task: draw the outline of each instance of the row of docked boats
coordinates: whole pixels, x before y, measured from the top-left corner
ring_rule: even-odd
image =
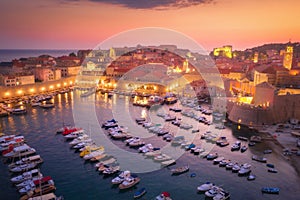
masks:
[[[14,184],[21,196],[20,200],[35,199],[50,199],[50,197],[53,199],[61,199],[59,196],[59,198],[53,193],[56,189],[53,179],[49,176],[45,176],[40,172],[39,167],[43,162],[41,156],[36,154],[36,150],[25,143],[25,140],[23,136],[9,135],[0,137],[2,155],[8,163],[9,161],[8,168],[9,171],[13,176],[10,181]]]
[[[143,153],[143,155],[147,158],[152,158],[154,162],[160,162],[162,167],[168,166],[174,164],[175,164],[175,160],[171,157],[165,154],[160,151],[160,148],[156,147],[155,147],[150,143],[146,144],[140,137],[135,137],[131,136],[128,132],[128,128],[121,126],[119,126],[116,121],[114,119],[106,121],[102,125],[102,126],[105,130],[105,125],[112,122],[113,123],[117,124],[117,126],[116,126],[106,129],[107,133],[114,139],[123,139],[123,141],[126,145],[127,146],[137,149],[139,153]],[[161,135],[165,136],[167,135],[169,131],[162,128],[160,128],[156,126],[150,126],[150,124],[143,118],[139,118],[135,120],[139,124],[149,128],[156,127],[157,129],[150,130],[160,136]],[[116,138],[115,135],[122,135],[125,137],[120,137]]]
[[[80,157],[87,161],[93,162],[95,167],[96,171],[105,176],[110,176],[120,172],[117,176],[114,177],[111,181],[112,185],[118,185],[119,190],[123,190],[131,188],[136,185],[140,182],[140,178],[134,174],[131,174],[130,170],[121,171],[120,173],[121,168],[115,157],[106,154],[103,146],[98,146],[86,135],[84,130],[80,128],[70,127],[65,127],[57,131],[61,133],[71,146],[75,146],[83,142],[88,142],[82,148],[78,149]],[[127,130],[123,127],[112,127],[107,129],[107,133],[108,131],[111,136],[116,132],[121,132]],[[146,189],[142,188],[134,193],[134,198],[140,197],[146,193]],[[139,151],[143,152],[148,152],[145,147],[152,149],[151,145],[146,145],[143,149],[139,149]],[[110,122],[117,123],[113,120],[109,122],[108,121],[104,124],[112,123]],[[126,141],[130,144],[132,142]]]
[[[249,176],[251,172],[251,164],[247,163],[241,164],[237,163],[218,155],[218,153],[214,152],[216,153],[211,153],[205,156],[207,160],[212,160],[214,165],[218,165],[219,167],[223,167],[227,170],[231,170],[234,173],[238,173],[239,176],[248,176],[248,180],[253,180],[253,174],[250,178]]]
[[[120,167],[117,162],[116,159],[111,156],[107,155],[103,146],[97,146],[87,133],[86,135],[86,131],[81,128],[68,126],[64,126],[56,131],[58,132],[56,133],[61,133],[65,139],[65,141],[69,143],[71,148],[76,150],[79,154],[80,157],[87,161],[93,162],[97,162],[95,165],[98,171],[105,175],[110,175],[115,173],[119,171]]]

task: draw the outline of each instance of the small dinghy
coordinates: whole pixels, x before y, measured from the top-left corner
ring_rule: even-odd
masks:
[[[145,188],[142,188],[140,189],[135,192],[133,198],[134,196],[134,199],[140,198],[142,196],[147,192]]]

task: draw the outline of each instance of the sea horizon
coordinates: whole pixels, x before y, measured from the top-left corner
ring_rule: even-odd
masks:
[[[46,54],[55,57],[60,57],[58,56],[68,55],[71,53],[78,53],[76,52],[80,49],[0,49],[0,62],[10,62],[14,59],[26,58],[31,57],[35,57]]]

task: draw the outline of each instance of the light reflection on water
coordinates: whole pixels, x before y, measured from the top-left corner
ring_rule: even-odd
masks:
[[[73,104],[74,93],[69,93],[54,97],[56,107],[52,109],[32,108],[28,107],[28,112],[26,115],[14,116],[0,119],[0,124],[4,132],[8,134],[20,134],[24,135],[29,145],[37,149],[45,161],[41,168],[42,174],[52,176],[57,186],[57,194],[65,195],[65,199],[101,199],[106,200],[117,199],[132,199],[134,189],[120,193],[117,188],[112,188],[110,182],[111,178],[105,178],[94,171],[93,165],[84,162],[70,147],[61,136],[55,134],[55,130],[61,127],[63,122],[69,125],[73,123],[72,107],[76,106]],[[171,176],[168,168],[163,169],[149,173],[138,174],[142,179],[137,188],[146,187],[148,192],[144,198],[148,199],[153,197],[162,191],[169,191],[175,200],[204,199],[204,195],[196,194],[196,187],[203,182],[210,181],[222,186],[231,193],[232,199],[270,199],[298,199],[300,194],[299,189],[299,178],[294,169],[278,154],[274,153],[266,156],[270,162],[274,164],[279,171],[278,175],[268,173],[265,164],[255,162],[250,159],[252,154],[259,154],[266,148],[279,148],[268,143],[266,145],[260,144],[253,148],[250,148],[244,153],[230,151],[230,147],[220,148],[216,147],[213,149],[226,158],[234,160],[241,163],[248,162],[253,166],[253,171],[257,176],[257,180],[251,182],[247,181],[245,177],[239,177],[231,172],[214,165],[210,162],[192,155],[187,152],[177,162],[177,167],[188,163],[190,166],[190,172],[179,176]],[[141,113],[146,113],[148,117],[156,114],[143,111],[145,108],[133,107],[129,102],[130,98],[124,97],[120,99],[116,99],[116,94],[111,99],[106,96],[99,93],[96,96],[95,109],[99,121],[108,120],[111,116],[112,103],[115,107],[116,102],[124,101],[125,110],[129,111],[134,123],[135,118],[140,117]],[[0,164],[0,184],[1,188],[0,193],[1,199],[18,199],[18,195],[8,180],[10,175],[5,164]],[[233,134],[230,129],[222,130],[221,135],[227,136],[231,144],[237,140],[238,135],[246,136],[250,131],[242,128],[237,131],[236,126]],[[261,195],[260,188],[265,186],[275,186],[281,188],[280,195]],[[159,137],[154,136],[148,139],[159,146],[163,146],[167,144]],[[115,144],[121,146],[126,150],[129,150],[122,142],[116,141]],[[133,132],[138,129],[132,129],[137,125],[126,124]],[[194,179],[189,176],[193,171],[198,175]],[[202,133],[206,126],[200,124],[199,127]],[[167,123],[166,126],[170,128],[177,128]],[[168,112],[168,107],[163,107],[164,111]],[[204,141],[197,140],[200,145]],[[191,134],[183,132],[182,134]],[[96,135],[101,133],[92,133]],[[84,99],[80,100],[89,102]]]

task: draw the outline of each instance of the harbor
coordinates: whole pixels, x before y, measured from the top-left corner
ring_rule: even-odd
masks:
[[[28,106],[26,115],[12,115],[1,119],[2,132],[9,134],[17,134],[24,135],[28,144],[36,149],[45,161],[41,167],[43,173],[48,174],[55,180],[56,194],[63,195],[65,199],[113,199],[132,199],[137,189],[146,188],[148,192],[141,198],[152,199],[164,191],[169,192],[172,199],[205,199],[205,194],[197,193],[197,187],[209,181],[229,192],[231,199],[238,199],[241,195],[246,199],[294,199],[298,197],[299,175],[292,164],[283,154],[283,147],[274,143],[274,138],[267,139],[270,135],[260,135],[262,138],[261,142],[243,152],[239,151],[231,151],[232,146],[238,139],[242,145],[248,145],[248,141],[239,140],[243,137],[249,139],[253,135],[259,135],[258,133],[246,127],[226,122],[224,127],[210,125],[197,121],[193,118],[182,116],[183,112],[186,108],[181,101],[171,105],[161,105],[158,109],[133,106],[131,97],[120,94],[114,94],[109,98],[107,94],[96,93],[87,97],[80,97],[81,91],[75,91],[53,96],[54,107],[50,109]],[[146,144],[150,143],[163,151],[173,141],[167,142],[163,137],[149,131],[135,120],[144,117],[153,120],[153,122],[176,134],[182,133],[185,139],[191,138],[196,147],[208,148],[207,151],[195,155],[191,150],[185,150],[181,147],[174,147],[173,151],[182,153],[178,158],[170,152],[164,153],[176,160],[176,164],[166,167],[143,156],[137,149],[126,146],[122,140],[115,140],[109,137],[108,133],[100,126],[106,121],[116,117],[118,112],[124,112],[121,107],[130,111],[130,121],[118,118],[118,125],[127,127],[130,134],[137,136],[145,136],[137,134],[148,134],[149,137],[143,139]],[[64,125],[68,124],[83,128],[98,146],[103,145],[106,153],[114,156],[120,165],[120,170],[129,170],[140,178],[139,184],[123,192],[112,186],[111,182],[114,176],[108,177],[99,174],[95,169],[94,164],[84,160],[72,149],[63,136],[55,132]],[[251,165],[251,171],[257,178],[252,181],[247,180],[247,176],[240,176],[204,158],[209,153],[217,153],[219,157],[242,164],[247,163]],[[2,196],[8,199],[18,199],[19,195],[9,181],[11,177],[6,164],[1,164],[1,169],[4,173],[1,179],[3,190]],[[140,162],[145,163],[153,163],[152,170],[138,168],[131,162],[124,162],[127,158],[125,154],[116,154],[116,147],[130,153],[130,156],[141,157]],[[183,129],[158,116],[162,111],[173,116],[179,118],[187,124],[193,125],[193,128]],[[213,138],[200,139],[207,130],[224,137],[230,144],[223,147],[215,145]],[[253,155],[263,156],[267,158],[267,163],[273,164],[278,171],[277,173],[269,173],[266,164],[251,159]],[[264,187],[277,187],[281,189],[278,195],[263,194],[260,190]],[[171,170],[188,165],[188,171],[173,177]],[[194,110],[193,112],[206,118],[208,122],[212,121],[212,115],[205,115],[200,111]],[[110,149],[104,138],[112,142],[114,148]],[[173,112],[169,108],[182,108],[182,112]],[[296,160],[300,158],[294,154],[289,156],[290,160]],[[209,110],[209,105],[204,103],[200,106]],[[269,149],[273,151],[269,154],[262,153]],[[85,117],[87,111],[89,118]],[[96,121],[92,120],[96,116]]]

